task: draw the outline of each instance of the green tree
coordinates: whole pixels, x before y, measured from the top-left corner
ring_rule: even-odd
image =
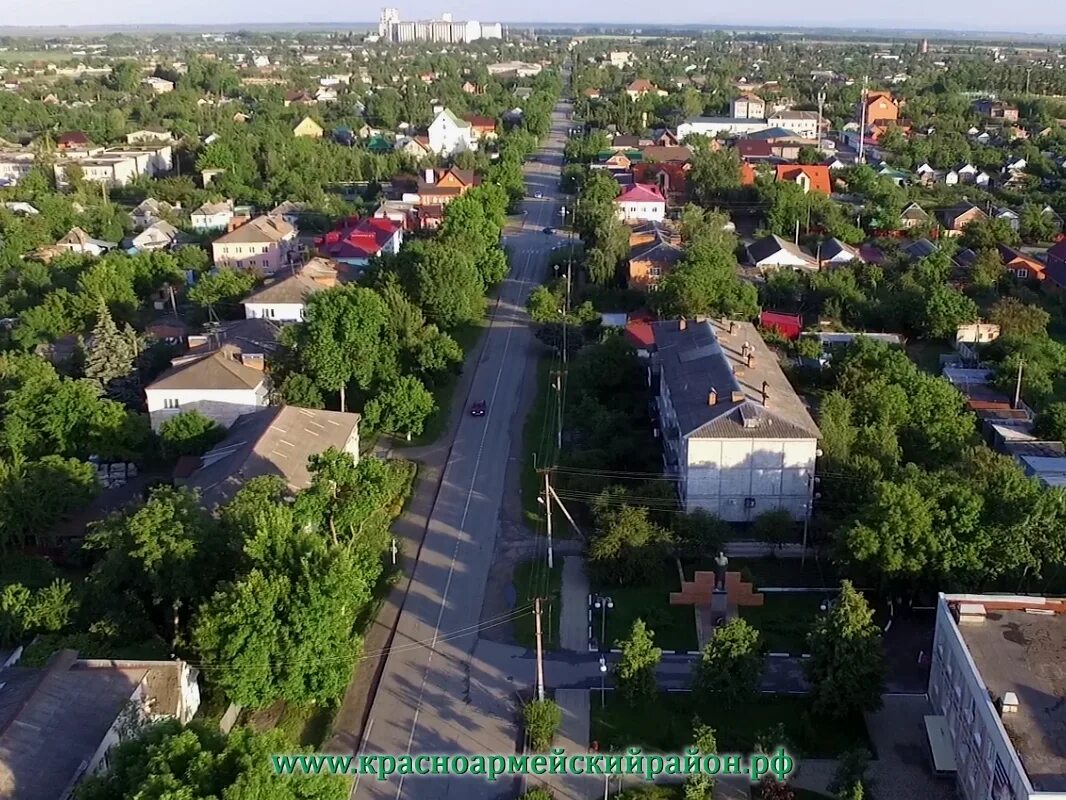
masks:
[[[340,410],[346,411],[346,388],[352,380],[363,390],[368,389],[383,363],[389,362],[392,356],[385,335],[387,323],[387,310],[380,296],[371,289],[349,285],[314,294],[308,300],[305,311],[305,319],[300,332],[299,357],[321,389],[340,393]]]
[[[255,797],[272,800],[342,800],[348,796],[349,783],[344,777],[321,775],[304,775],[291,779],[278,778],[271,765],[271,754],[301,752],[279,731],[257,733],[247,728],[237,728],[228,737],[205,725],[195,724],[184,727],[172,719],[150,725],[134,738],[119,745],[109,756],[109,771],[89,778],[76,789],[76,800],[167,800],[179,796],[186,800],[213,800],[220,797],[245,798]]]
[[[711,795],[714,784],[713,776],[702,773],[696,773],[686,778],[683,791],[684,800],[707,800]],[[698,716],[693,719],[693,746],[697,748],[701,754],[717,754],[718,747],[714,730],[701,722]]]
[[[762,672],[762,646],[759,632],[744,619],[738,617],[721,626],[715,628],[711,638],[703,650],[695,671],[694,689],[702,697],[728,708],[736,707],[750,699],[757,690]]]
[[[191,301],[215,312],[222,311],[226,312],[236,308],[242,298],[249,294],[255,283],[255,276],[249,271],[223,267],[211,273],[202,275],[189,291],[188,296]]]
[[[989,321],[1000,326],[1000,336],[1024,339],[1042,338],[1047,336],[1047,327],[1051,318],[1049,314],[1038,306],[1027,304],[1015,297],[1004,297],[997,301],[989,311]]]
[[[884,656],[881,644],[881,631],[873,620],[873,613],[862,594],[855,589],[849,580],[841,583],[840,593],[827,613],[818,619],[810,635],[810,658],[807,663],[807,672],[812,688],[812,705],[816,712],[832,718],[846,718],[852,714],[876,710],[881,704],[881,694],[884,683]]]
[[[693,156],[687,182],[691,186],[695,196],[701,203],[707,204],[741,188],[741,161],[735,149],[723,147],[717,150],[706,148],[698,149]]]
[[[52,544],[51,533],[55,524],[65,516],[84,507],[95,497],[99,489],[95,468],[90,464],[76,459],[50,455],[33,462],[17,455],[9,461],[0,459],[0,554],[14,547],[23,547],[32,544]]]
[[[363,640],[353,630],[353,620],[370,600],[373,587],[381,571],[379,539],[368,549],[355,540],[348,545],[338,538],[347,529],[335,524],[329,539],[293,506],[276,502],[259,510],[251,523],[252,536],[244,545],[244,559],[249,568],[238,579],[223,585],[200,609],[191,639],[208,664],[207,674],[231,699],[248,708],[262,708],[280,698],[295,703],[332,703],[344,693]],[[333,490],[339,496],[347,492],[343,485]]]
[[[291,373],[285,377],[279,390],[280,399],[286,404],[311,409],[323,409],[325,405],[321,392],[313,380],[304,374],[298,373]]]
[[[421,435],[426,421],[436,411],[436,402],[433,396],[416,377],[402,376],[387,386],[364,406],[363,415],[364,421],[370,429],[387,433],[398,434],[408,433],[414,436]]]
[[[38,633],[56,632],[65,628],[76,606],[71,586],[67,581],[57,580],[47,586],[32,591],[20,583],[9,583],[0,590],[0,645],[8,647],[26,644]]]
[[[537,751],[544,751],[550,747],[552,740],[562,721],[562,709],[552,700],[535,700],[525,703],[523,714],[525,732],[533,749]]]
[[[841,756],[832,780],[827,788],[839,800],[862,800],[866,792],[866,775],[871,755],[865,748],[857,748],[844,752]]]
[[[98,311],[98,319],[87,350],[84,370],[86,377],[97,382],[103,390],[117,399],[129,397],[132,387],[129,380],[134,371],[134,365],[139,353],[139,341],[133,330],[127,325],[124,331],[120,332],[113,320],[106,304],[101,300]]]
[[[655,668],[661,660],[662,650],[654,645],[654,632],[648,629],[643,620],[638,618],[634,621],[628,637],[614,643],[621,651],[618,663],[614,671],[616,686],[624,700],[631,706],[652,699],[656,692]]]
[[[659,569],[671,543],[670,532],[652,522],[645,507],[631,505],[618,499],[617,493],[604,492],[594,503],[596,530],[588,546],[588,559],[606,578],[623,583],[638,582]]]
[[[182,456],[202,455],[226,437],[226,430],[213,420],[197,411],[193,410],[181,413],[165,421],[160,428],[159,433],[162,453],[166,459],[176,459]]]
[[[177,642],[192,611],[212,590],[223,568],[220,562],[225,553],[216,535],[213,520],[200,506],[197,496],[191,490],[160,486],[153,490],[147,502],[129,513],[116,513],[101,523],[86,541],[88,547],[105,551],[95,575],[99,586],[115,596],[126,594],[141,601],[144,618],[154,619],[158,627],[169,632],[169,642]]]
[[[1034,433],[1049,440],[1056,440],[1066,442],[1066,402],[1054,402],[1045,407],[1037,416]]]
[[[756,517],[752,525],[752,534],[758,541],[764,541],[779,546],[794,540],[795,526],[790,513],[782,508],[776,510],[763,512]]]
[[[1000,243],[1013,247],[1020,245],[1020,235],[1007,220],[996,218],[989,218],[974,221],[966,224],[959,242],[960,246],[977,251],[988,249],[995,249]]]

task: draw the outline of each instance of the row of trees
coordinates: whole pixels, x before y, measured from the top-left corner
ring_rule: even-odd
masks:
[[[1043,490],[1010,459],[976,443],[974,418],[965,408],[962,396],[944,380],[923,373],[901,351],[862,339],[832,361],[832,390],[821,400],[820,423],[825,461],[821,470],[824,514],[841,521],[834,537],[838,560],[884,584],[910,589],[946,587],[955,590],[980,590],[1004,584],[1016,589],[1019,581],[1040,576],[1046,568],[1066,562],[1066,541],[1062,537],[1066,499],[1061,490]]]
[[[337,394],[342,411],[349,406],[348,391],[355,390],[355,405],[363,409],[364,420],[371,428],[395,434],[419,434],[436,405],[429,390],[459,368],[464,355],[452,332],[478,322],[484,314],[487,290],[504,278],[507,268],[506,253],[498,246],[508,200],[502,187],[486,183],[448,205],[439,235],[432,240],[410,239],[397,256],[379,259],[366,285],[348,285],[317,293],[308,300],[304,322],[284,330],[285,347],[271,367],[283,398],[289,403],[322,408],[325,397]]]

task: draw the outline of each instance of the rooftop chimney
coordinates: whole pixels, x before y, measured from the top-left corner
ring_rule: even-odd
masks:
[[[754,352],[749,351],[747,355],[747,367],[750,368],[754,365]]]
[[[708,406],[715,406],[717,402],[718,396],[716,389],[712,386],[709,392],[708,397]]]
[[[734,333],[736,324],[735,321],[731,320],[729,322],[729,333],[732,334]]]
[[[433,184],[435,181],[435,170],[432,168],[425,168],[424,175],[425,183],[429,184]]]
[[[738,403],[743,402],[744,398],[744,393],[739,390],[735,390],[731,392],[731,403]]]
[[[683,316],[679,321],[678,330],[683,331],[687,329],[687,321]]]
[[[763,381],[761,389],[762,397],[762,402],[764,406],[767,406],[769,397],[768,392],[769,385],[767,381]]]

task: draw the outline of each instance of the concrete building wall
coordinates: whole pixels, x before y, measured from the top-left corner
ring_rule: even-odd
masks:
[[[812,489],[817,447],[816,440],[742,438],[723,439],[689,439],[683,443],[684,457],[681,462],[685,477],[685,491],[682,496],[687,510],[703,508],[728,521],[750,521],[765,512],[781,509],[787,510],[796,521],[805,518]]]
[[[284,304],[280,303],[245,303],[246,319],[263,318],[278,321],[303,321],[304,307],[303,303]]]
[[[1012,747],[998,714],[989,697],[989,691],[966,647],[945,598],[942,594],[938,603],[928,694],[935,713],[945,716],[950,733],[957,769],[956,785],[963,800],[985,800],[989,798],[1023,800],[1030,797],[1032,788]],[[1052,793],[1034,796],[1053,798],[1062,796]]]
[[[226,390],[185,389],[178,390],[156,389],[146,390],[146,397],[152,428],[157,431],[165,421],[183,412],[194,410],[228,428],[241,415],[269,405],[265,379],[258,389]]]

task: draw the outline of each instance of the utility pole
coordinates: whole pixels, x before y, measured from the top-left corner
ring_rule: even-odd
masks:
[[[543,661],[543,648],[541,618],[541,598],[537,597],[534,601],[535,629],[536,645],[536,679],[537,699],[543,701],[545,698],[544,674]]]
[[[824,104],[826,97],[826,91],[825,91],[827,84],[824,84],[820,89],[817,96],[818,104],[818,139],[819,143],[818,148],[819,152],[822,152]]]
[[[561,452],[562,444],[563,412],[562,403],[562,379],[565,371],[553,371],[553,386],[557,393],[557,447]]]
[[[550,484],[550,470],[544,469],[544,501],[546,513],[547,558],[547,565],[550,570],[554,568],[552,529],[552,515],[551,511],[552,495]]]
[[[1022,380],[1024,361],[1019,361],[1015,392],[1013,406],[1014,410],[1020,407]]]
[[[861,98],[861,109],[860,138],[858,157],[858,163],[861,164],[865,163],[865,142],[867,117],[867,82],[868,78],[864,76]]]

